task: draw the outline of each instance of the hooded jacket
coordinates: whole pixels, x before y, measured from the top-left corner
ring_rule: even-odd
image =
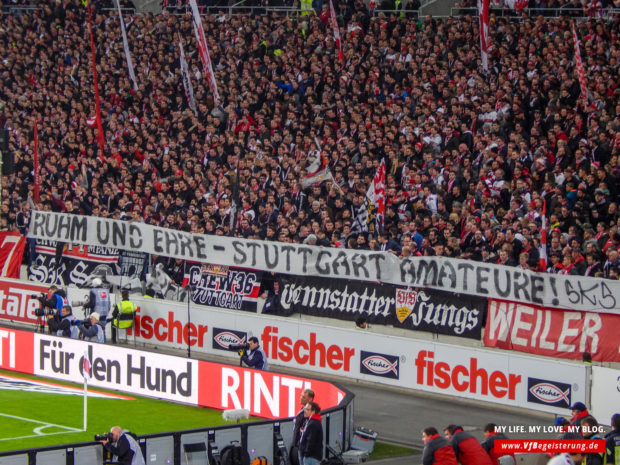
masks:
[[[320,461],[323,459],[323,430],[321,422],[321,417],[320,413],[316,413],[309,418],[301,435],[299,448],[299,452],[302,457],[312,457]]]
[[[424,448],[422,460],[423,465],[458,465],[454,450],[445,438],[440,437],[438,433],[430,437]]]

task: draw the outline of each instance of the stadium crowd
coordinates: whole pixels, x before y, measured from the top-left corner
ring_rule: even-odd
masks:
[[[53,4],[41,3],[37,11],[0,18],[0,125],[10,129],[10,147],[15,157],[16,174],[2,177],[2,227],[26,232],[31,208],[142,221],[193,232],[363,249],[388,250],[400,256],[443,255],[537,269],[543,210],[547,217],[548,272],[618,278],[620,244],[618,198],[620,138],[620,72],[619,17],[576,21],[588,87],[588,102],[580,95],[570,25],[566,18],[490,18],[490,72],[482,72],[477,18],[470,16],[414,19],[395,14],[372,14],[361,0],[335,1],[342,36],[344,60],[338,59],[326,2],[315,15],[209,15],[202,17],[221,99],[213,99],[200,64],[190,15],[144,14],[125,18],[137,81],[135,90],[128,75],[117,15],[93,0],[95,44],[105,142],[103,157],[96,142],[95,108],[86,10],[79,0],[63,0]],[[381,159],[387,166],[385,226],[380,235],[359,231],[354,221]],[[306,165],[321,150],[335,180],[302,189]],[[182,39],[194,89],[196,112],[190,110],[179,65],[178,39]],[[38,123],[41,188],[40,202],[33,204],[33,127]],[[240,201],[234,222],[230,221],[231,205],[238,192]]]

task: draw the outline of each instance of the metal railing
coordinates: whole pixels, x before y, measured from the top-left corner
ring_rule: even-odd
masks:
[[[502,5],[490,5],[490,12],[496,16],[501,17],[511,17],[516,18],[520,17],[524,14],[529,17],[543,16],[548,17],[569,17],[577,19],[610,19],[616,15],[620,15],[620,9],[614,8],[609,8],[601,10],[601,16],[589,17],[584,9],[578,8],[563,7],[553,8],[527,8],[518,11],[512,8]],[[461,16],[465,15],[478,16],[478,7],[453,7],[451,10],[451,16]]]
[[[258,456],[265,456],[270,464],[290,462],[281,460],[282,455],[287,454],[292,442],[294,423],[294,418],[261,421],[154,434],[140,436],[138,441],[148,465],[184,465],[190,463],[216,463],[212,457],[233,441],[237,442],[249,453],[251,461]],[[104,460],[104,450],[99,442],[85,442],[0,453],[0,463],[9,463],[13,465],[94,465],[102,464]],[[328,446],[338,452],[350,449],[353,431],[354,394],[340,387],[347,394],[338,406],[322,411],[324,438],[324,452],[326,458],[330,454]],[[191,461],[187,451],[191,449],[197,451],[204,461]]]

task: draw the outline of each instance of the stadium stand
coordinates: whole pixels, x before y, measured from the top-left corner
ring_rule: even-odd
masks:
[[[0,22],[0,125],[9,130],[9,147],[15,158],[15,174],[6,176],[2,186],[2,228],[26,231],[29,206],[39,209],[136,220],[187,231],[296,242],[315,240],[317,245],[379,250],[385,241],[400,255],[444,255],[538,269],[543,208],[547,215],[548,272],[618,278],[620,234],[618,204],[620,129],[618,14],[607,1],[604,16],[575,21],[586,74],[588,101],[584,103],[575,67],[570,22],[564,17],[490,15],[490,74],[481,72],[477,18],[467,15],[441,19],[371,12],[362,1],[344,0],[335,3],[343,39],[344,61],[338,60],[326,7],[319,7],[316,15],[281,14],[261,9],[255,15],[216,13],[202,16],[221,99],[215,101],[205,83],[188,13],[128,14],[125,19],[139,88],[134,91],[128,76],[118,20],[110,2],[92,2],[105,142],[105,157],[100,157],[92,121],[95,114],[86,11],[79,0],[66,0],[2,15]],[[355,229],[354,220],[381,159],[387,163],[385,238]],[[319,144],[336,182],[301,188],[308,160]],[[183,88],[178,53],[179,36],[184,43],[198,108],[192,113]],[[41,201],[33,206],[33,120],[38,122],[41,181]],[[239,206],[231,227],[230,208],[239,191]]]

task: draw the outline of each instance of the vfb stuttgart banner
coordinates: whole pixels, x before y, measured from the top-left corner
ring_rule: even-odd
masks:
[[[188,264],[189,283],[192,287],[191,295],[193,303],[197,304],[229,309],[256,312],[262,273],[258,271],[247,270],[229,267],[219,267],[211,265]]]
[[[290,279],[281,277],[278,288],[282,289],[277,314],[288,315],[294,312],[347,320],[355,320],[362,315],[372,324],[390,325],[395,327],[476,339],[480,339],[487,306],[486,299],[425,290],[402,289],[387,285],[318,278],[300,277]]]

